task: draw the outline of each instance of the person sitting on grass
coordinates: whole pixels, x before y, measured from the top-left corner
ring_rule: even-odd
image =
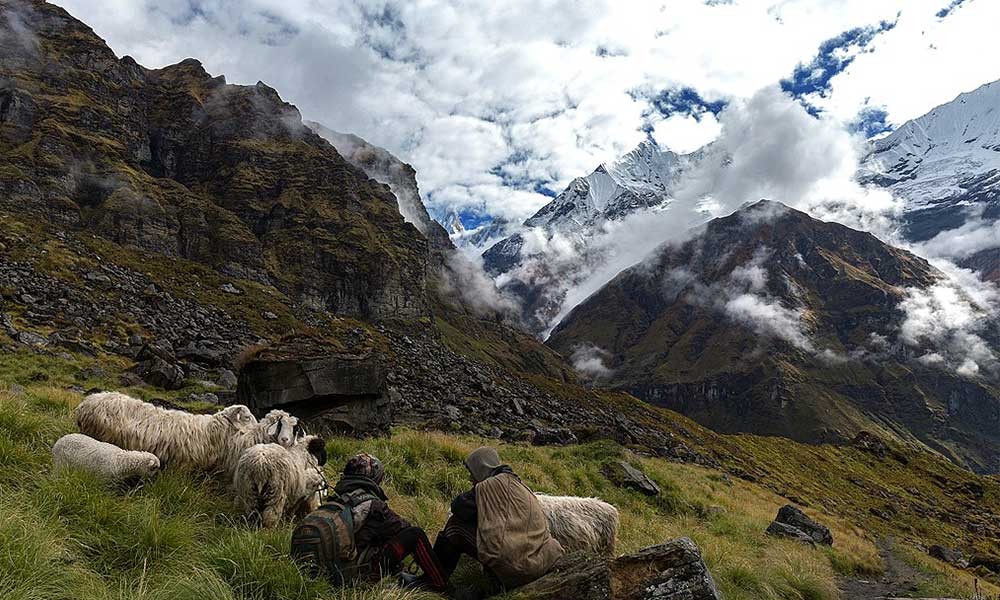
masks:
[[[374,456],[363,453],[349,459],[329,501],[304,519],[297,527],[292,537],[292,555],[297,561],[310,567],[310,574],[315,577],[322,572],[339,584],[359,580],[374,582],[389,574],[396,574],[402,587],[443,591],[447,583],[440,565],[423,529],[410,524],[389,507],[387,497],[381,486],[385,473],[382,463]],[[403,561],[410,555],[424,573],[419,577],[401,572]]]
[[[481,447],[470,454],[464,461],[474,488],[454,498],[451,506],[452,514],[435,540],[434,550],[448,579],[454,571],[463,553],[476,559],[508,589],[524,585],[544,575],[564,553],[562,547],[550,534],[546,517],[540,504],[533,492],[514,474],[510,467],[501,463],[497,451],[490,447]]]

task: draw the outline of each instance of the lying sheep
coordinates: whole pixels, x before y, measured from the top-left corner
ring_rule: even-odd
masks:
[[[92,473],[104,480],[110,482],[153,476],[160,470],[160,460],[153,454],[148,452],[124,450],[112,444],[96,440],[86,435],[75,433],[58,438],[52,449],[53,464],[56,471],[68,468],[75,468]]]
[[[106,392],[88,395],[74,411],[76,423],[81,432],[101,441],[110,443],[127,450],[140,450],[150,452],[158,457],[162,466],[209,471],[219,468],[228,454],[232,440],[247,430],[259,425],[247,406],[237,405],[231,406],[211,415],[198,415],[176,410],[164,409],[117,392]]]
[[[614,506],[597,498],[591,498],[568,496],[552,496],[541,494],[536,494],[548,521],[551,534],[562,546],[566,552],[581,551],[608,556],[614,555],[619,525],[619,512]]]
[[[309,436],[289,449],[273,443],[255,445],[242,452],[236,466],[233,481],[237,502],[249,520],[259,519],[260,525],[266,528],[274,527],[285,514],[297,513],[304,515],[319,507],[319,492],[327,486],[316,457],[324,443],[322,439],[315,436]]]

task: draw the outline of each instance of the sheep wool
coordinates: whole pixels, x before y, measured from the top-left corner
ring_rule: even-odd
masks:
[[[306,514],[319,507],[319,492],[325,487],[326,483],[315,456],[309,451],[309,439],[319,439],[314,436],[310,436],[288,449],[276,443],[257,444],[247,449],[241,454],[235,470],[233,482],[237,503],[244,511],[248,519],[259,518],[260,525],[266,528],[274,527],[285,514],[296,513]]]
[[[225,457],[221,466],[223,472],[229,477],[233,475],[239,460],[245,450],[255,445],[260,444],[274,443],[285,448],[293,447],[302,440],[305,435],[304,429],[297,418],[282,410],[272,410],[259,421],[240,428],[239,432],[228,440]]]
[[[244,430],[258,423],[246,406],[240,405],[231,406],[211,415],[198,415],[176,410],[164,409],[117,392],[104,392],[87,396],[74,411],[75,421],[81,432],[98,440],[116,445],[123,449],[150,452],[158,457],[163,467],[210,471],[219,468],[225,459],[230,440]]]
[[[92,473],[106,481],[115,482],[137,477],[147,477],[155,475],[160,470],[160,460],[150,452],[124,450],[112,444],[99,441],[83,434],[72,433],[59,438],[52,448],[53,464],[56,471],[68,468],[79,469]]]
[[[620,519],[618,510],[612,505],[597,498],[591,498],[568,496],[551,496],[543,494],[536,494],[548,521],[550,532],[566,552],[580,551],[607,556],[614,556]]]

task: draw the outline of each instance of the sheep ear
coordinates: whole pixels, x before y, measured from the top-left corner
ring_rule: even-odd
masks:
[[[273,437],[277,435],[282,422],[280,420],[273,423],[268,427],[267,432],[268,435]]]

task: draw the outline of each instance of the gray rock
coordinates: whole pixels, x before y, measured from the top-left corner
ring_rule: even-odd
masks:
[[[216,405],[220,404],[219,398],[216,394],[212,393],[204,393],[198,394],[194,393],[189,396],[189,400],[193,402],[198,402]]]
[[[291,339],[270,347],[245,363],[239,371],[236,399],[259,415],[277,407],[306,420],[308,431],[319,433],[347,433],[353,435],[379,435],[388,433],[392,418],[392,405],[381,361],[374,354],[354,355],[338,354],[309,340]]]
[[[647,475],[624,460],[616,460],[605,465],[602,470],[605,476],[613,483],[617,486],[637,491],[648,496],[655,496],[660,493],[660,489],[656,483],[650,479]]]
[[[458,421],[462,418],[462,413],[460,409],[453,405],[446,405],[444,408],[444,412],[446,416],[450,419],[454,421]]]
[[[265,311],[262,313],[262,317],[267,320],[277,320],[279,316],[272,312],[268,311]]]
[[[767,534],[772,536],[793,539],[812,546],[816,545],[815,540],[803,531],[791,525],[784,523],[773,521],[766,530]]]
[[[695,544],[689,538],[680,538],[663,544],[649,547],[632,554],[613,559],[576,553],[562,557],[550,572],[539,579],[514,591],[512,597],[521,600],[561,600],[567,598],[578,600],[721,600],[721,595]]]
[[[111,278],[105,274],[97,272],[88,272],[83,275],[84,279],[90,282],[96,283],[107,284],[111,284],[112,282]]]
[[[807,535],[817,543],[829,546],[833,544],[833,539],[830,530],[825,526],[815,521],[806,515],[799,509],[791,505],[785,505],[779,511],[774,522],[782,523],[793,527],[801,531]]]
[[[219,387],[228,390],[234,390],[237,386],[238,380],[236,374],[232,371],[228,369],[222,369],[219,374],[216,383]]]
[[[8,392],[16,396],[22,396],[27,392],[26,388],[20,385],[15,383],[8,386]]]
[[[33,347],[44,347],[48,345],[48,340],[43,336],[31,332],[21,331],[15,337],[16,341],[22,344]]]
[[[947,563],[957,568],[965,568],[969,565],[969,561],[965,558],[963,552],[959,549],[950,548],[938,545],[933,545],[928,548],[928,554],[932,557]]]
[[[241,295],[243,292],[232,284],[227,282],[223,284],[219,289],[225,293],[236,295]]]
[[[157,355],[150,355],[139,363],[131,370],[145,382],[153,386],[169,390],[175,390],[183,387],[185,375],[183,369]]]

